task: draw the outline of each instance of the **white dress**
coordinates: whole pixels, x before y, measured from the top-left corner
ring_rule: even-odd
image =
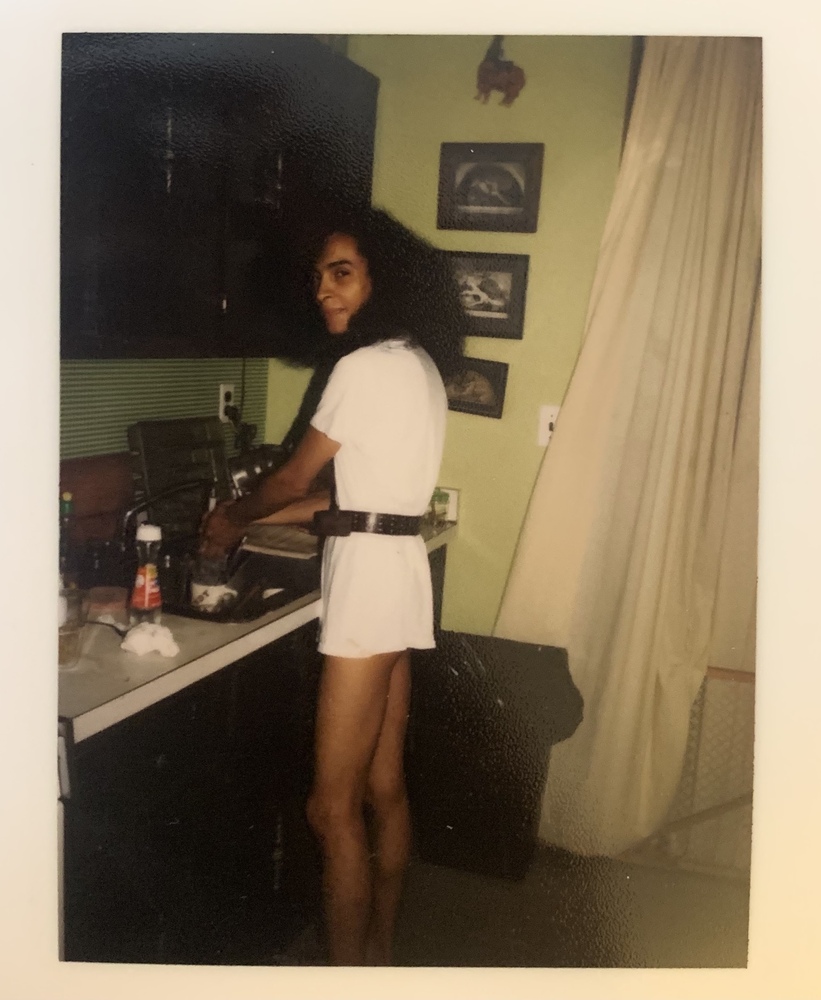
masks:
[[[336,363],[311,424],[341,446],[334,459],[338,503],[341,509],[421,516],[427,509],[440,469],[448,404],[441,376],[427,353],[398,339],[355,350]],[[356,533],[347,536],[327,538],[323,553],[320,652],[341,657],[363,657],[377,653],[434,646],[431,578],[426,549],[420,536],[396,536]]]

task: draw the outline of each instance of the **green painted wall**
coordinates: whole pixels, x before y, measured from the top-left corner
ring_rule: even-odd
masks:
[[[135,359],[62,362],[60,396],[60,458],[69,458],[127,450],[126,430],[129,424],[145,419],[163,419],[212,415],[217,413],[219,383],[233,383],[239,397],[242,381],[242,359]],[[267,359],[248,359],[245,364],[245,390],[243,420],[258,425],[256,444],[264,441],[268,364]],[[226,448],[233,455],[233,428],[225,424]]]
[[[269,362],[268,379],[268,389],[266,415],[266,442],[279,444],[290,427],[300,405],[302,397],[311,375],[311,370],[294,368],[272,358]]]
[[[630,37],[506,37],[504,52],[527,72],[527,85],[511,108],[499,107],[499,93],[485,106],[474,99],[476,69],[489,42],[486,36],[350,36],[347,55],[380,78],[373,200],[438,245],[447,249],[530,254],[530,269],[524,339],[516,342],[472,337],[467,354],[510,364],[503,419],[498,420],[457,413],[449,414],[448,438],[440,483],[462,490],[458,539],[449,549],[443,624],[449,628],[487,634],[492,629],[525,510],[544,450],[536,444],[538,407],[545,403],[561,403],[577,356],[600,240],[618,169],[631,54]],[[545,152],[538,233],[506,234],[436,230],[436,199],[440,143],[445,141],[544,142]],[[267,440],[278,441],[290,423],[308,376],[272,362],[269,371]]]

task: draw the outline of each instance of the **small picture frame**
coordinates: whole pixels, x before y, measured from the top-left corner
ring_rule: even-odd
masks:
[[[449,379],[445,386],[450,410],[498,419],[502,417],[509,364],[470,357],[465,357],[463,366],[457,374]]]
[[[532,233],[537,231],[544,145],[540,143],[443,143],[441,147],[438,198],[437,226],[441,229]]]
[[[519,340],[523,338],[526,291],[529,262],[529,255],[480,253],[453,251],[446,251],[466,316],[469,335],[476,336]]]

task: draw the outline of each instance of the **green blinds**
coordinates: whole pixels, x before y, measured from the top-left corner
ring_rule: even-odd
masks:
[[[60,458],[68,458],[127,450],[126,427],[139,420],[213,415],[217,413],[219,383],[234,383],[238,404],[241,396],[243,359],[208,358],[204,359],[140,359],[85,361],[70,360],[61,362],[60,435]],[[267,358],[245,359],[245,386],[243,421],[258,425],[254,445],[264,442],[268,369]],[[226,444],[229,454],[235,454],[232,426],[225,424]]]

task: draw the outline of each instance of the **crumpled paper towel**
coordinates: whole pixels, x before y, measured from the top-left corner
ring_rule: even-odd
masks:
[[[141,655],[151,652],[158,652],[162,655],[168,657],[176,656],[179,652],[179,647],[175,641],[171,632],[167,627],[147,622],[143,622],[130,629],[121,644],[121,649]]]

